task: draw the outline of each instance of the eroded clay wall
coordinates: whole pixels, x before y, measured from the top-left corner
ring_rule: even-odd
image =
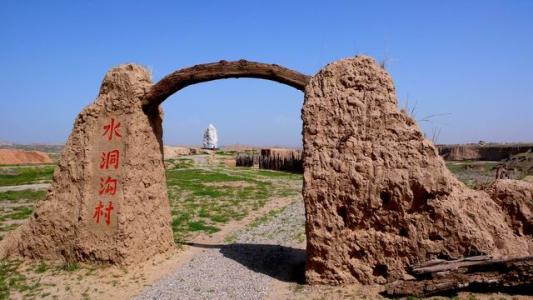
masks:
[[[156,111],[148,115],[142,110],[141,99],[151,84],[150,73],[142,67],[130,64],[111,69],[105,76],[97,99],[79,114],[55,172],[52,186],[45,200],[41,201],[29,221],[7,236],[0,245],[0,255],[23,256],[30,258],[104,263],[129,264],[145,260],[155,254],[168,251],[173,245],[164,169],[162,160],[161,123],[160,113]]]
[[[389,74],[370,57],[360,56],[331,63],[314,76],[306,87],[303,111],[304,165],[304,186],[303,193],[306,209],[307,257],[306,276],[309,283],[340,284],[358,282],[366,284],[386,282],[405,277],[408,265],[437,258],[448,259],[457,257],[483,254],[504,255],[525,255],[531,252],[531,237],[517,237],[508,225],[501,209],[486,193],[468,189],[449,172],[433,144],[425,139],[413,119],[398,110],[394,86]]]

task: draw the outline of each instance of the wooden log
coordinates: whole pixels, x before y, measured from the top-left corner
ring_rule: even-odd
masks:
[[[515,291],[533,295],[533,256],[498,258],[487,256],[475,256],[452,261],[430,261],[410,268],[411,273],[418,278],[414,280],[399,280],[387,285],[383,294],[390,297],[398,297],[411,295],[421,297],[443,294],[445,295],[464,290],[470,290],[490,292],[499,291],[511,292]]]
[[[275,64],[267,64],[243,60],[228,62],[223,60],[216,63],[203,64],[178,70],[168,75],[152,86],[143,99],[143,105],[146,110],[153,110],[168,97],[181,89],[193,84],[220,79],[231,78],[239,78],[243,77],[267,79],[291,86],[299,90],[303,91],[311,77]]]
[[[515,262],[528,261],[533,261],[533,256],[514,257],[506,258],[494,258],[490,256],[473,256],[451,261],[444,261],[440,260],[436,261],[429,261],[429,262],[411,267],[411,271],[415,276],[418,275],[434,273],[446,271],[456,270],[462,268],[480,266],[488,266],[498,264],[502,264]]]

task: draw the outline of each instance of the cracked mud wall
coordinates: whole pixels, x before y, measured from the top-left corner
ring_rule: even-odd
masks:
[[[407,265],[438,258],[447,259],[481,254],[502,255],[531,255],[531,238],[517,236],[507,224],[504,212],[485,192],[471,190],[456,179],[448,170],[433,144],[425,138],[413,119],[398,109],[395,91],[391,77],[371,57],[359,56],[331,63],[314,76],[306,87],[304,106],[302,111],[304,148],[304,185],[303,194],[306,207],[307,260],[306,277],[309,283],[340,284],[359,282],[364,284],[383,283],[405,277]]]
[[[136,65],[128,64],[111,69],[104,78],[97,99],[80,113],[55,171],[51,188],[45,200],[39,202],[35,212],[27,222],[6,237],[0,244],[0,256],[20,256],[36,259],[122,264],[129,264],[145,260],[155,254],[167,251],[173,247],[170,212],[167,195],[162,153],[162,132],[160,111],[148,115],[143,112],[140,100],[151,85],[150,73],[145,69]],[[114,151],[116,160],[107,161],[111,166],[102,165],[108,157],[102,157]],[[112,122],[115,135],[110,139],[106,127]],[[102,210],[96,211],[101,202]]]

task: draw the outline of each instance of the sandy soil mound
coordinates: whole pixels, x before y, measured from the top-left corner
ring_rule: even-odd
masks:
[[[366,284],[388,282],[404,278],[409,265],[438,258],[447,259],[484,254],[517,256],[532,254],[528,248],[531,238],[516,235],[508,224],[505,212],[487,193],[469,189],[455,178],[447,168],[434,145],[424,137],[414,120],[404,112],[398,110],[394,86],[389,74],[371,58],[360,56],[331,63],[314,76],[307,86],[303,112],[304,132],[304,198],[307,216],[307,280],[311,283],[340,284],[355,282]]]
[[[509,174],[517,178],[520,178],[533,175],[533,152],[529,151],[527,152],[521,153],[514,155],[508,159],[504,160],[501,164],[506,170]]]
[[[526,235],[533,236],[533,183],[522,181],[505,179],[507,180],[498,180],[488,186],[486,190],[494,201],[501,206],[506,213],[506,222],[512,227],[516,234],[522,236]]]
[[[180,156],[190,155],[191,153],[191,149],[186,147],[164,146],[163,150],[164,152],[164,158],[167,159],[174,159],[179,157]]]
[[[37,151],[29,151],[13,149],[0,149],[0,164],[35,164],[48,163],[52,163],[52,161],[48,154],[43,152]]]

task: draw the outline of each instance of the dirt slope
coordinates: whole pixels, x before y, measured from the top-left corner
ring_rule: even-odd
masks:
[[[13,149],[0,149],[0,164],[33,164],[48,163],[52,163],[52,161],[48,154],[43,152],[37,151],[29,151]]]

